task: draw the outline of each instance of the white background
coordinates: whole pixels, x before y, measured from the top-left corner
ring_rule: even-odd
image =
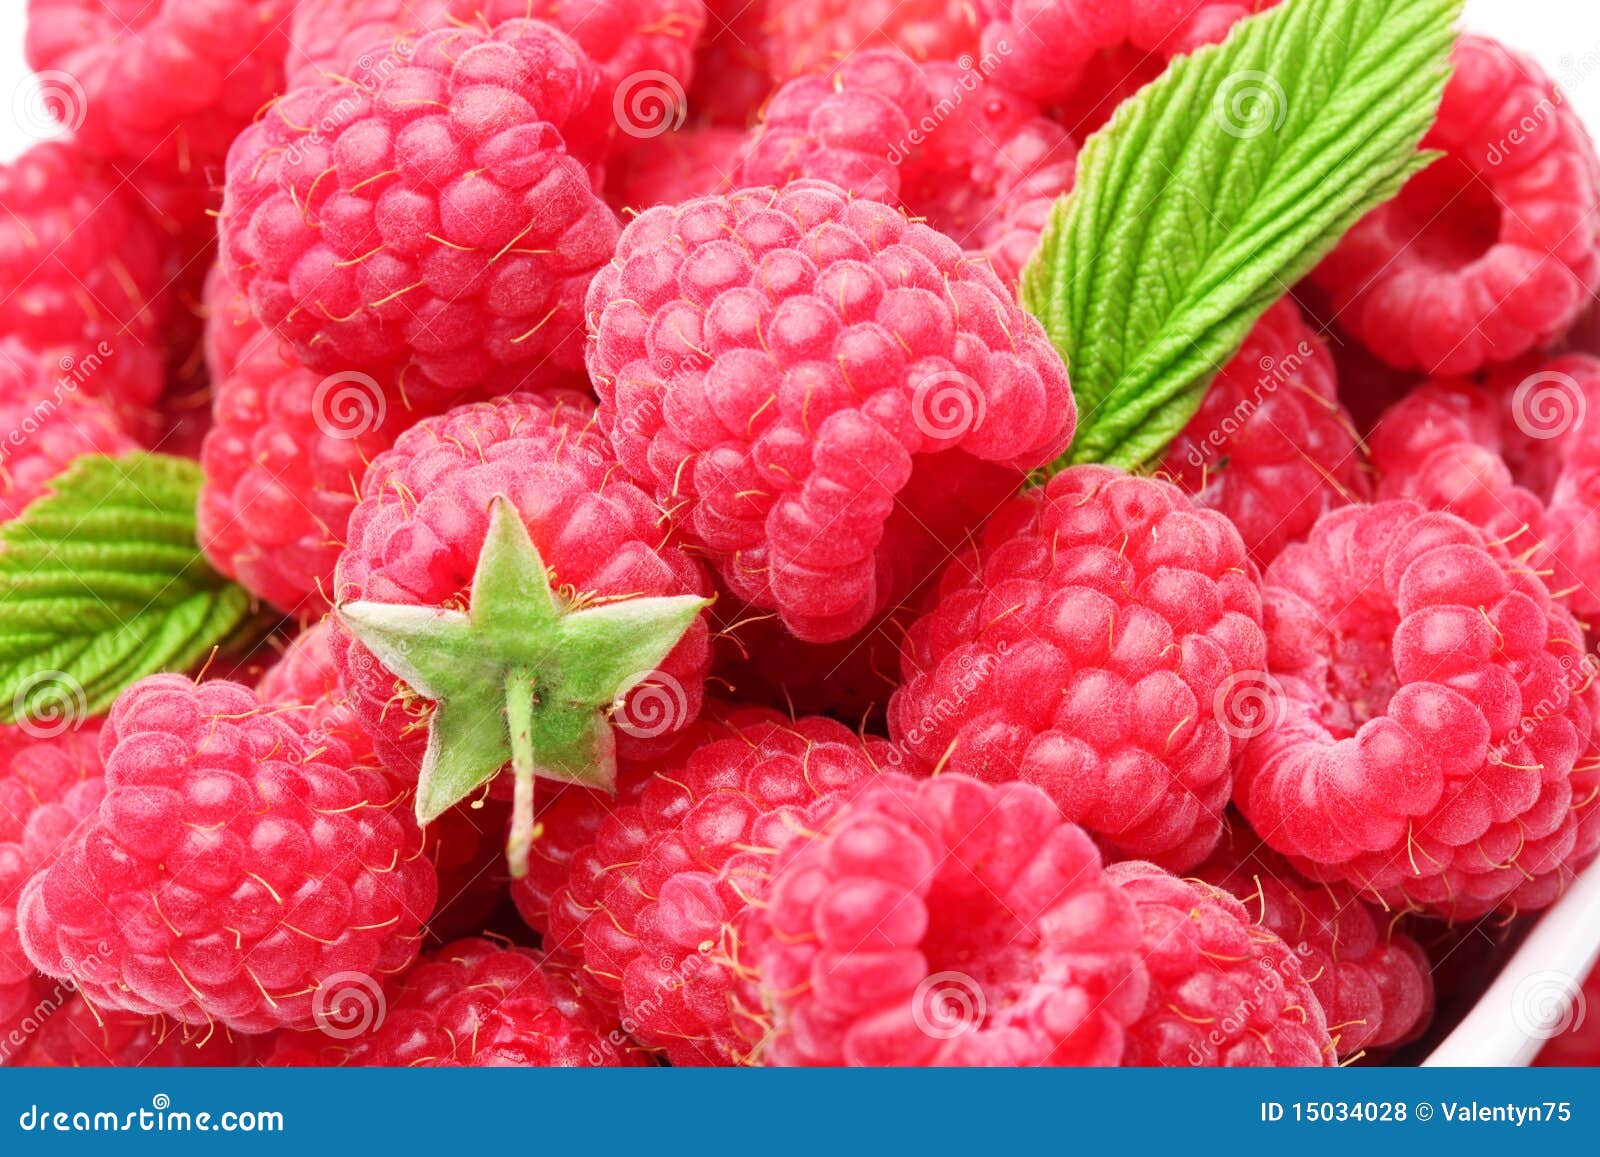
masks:
[[[1535,56],[1565,89],[1592,129],[1600,136],[1600,5],[1594,0],[1466,0],[1467,28],[1487,33]],[[27,74],[23,59],[24,0],[0,0],[0,160],[10,159],[33,142],[18,127],[10,109]]]

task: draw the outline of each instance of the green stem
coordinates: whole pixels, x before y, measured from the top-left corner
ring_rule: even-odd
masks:
[[[505,686],[506,711],[511,747],[514,783],[512,824],[507,844],[508,867],[513,880],[526,876],[535,829],[534,794],[535,768],[532,736],[533,714],[533,676],[527,669],[514,669],[506,675]]]

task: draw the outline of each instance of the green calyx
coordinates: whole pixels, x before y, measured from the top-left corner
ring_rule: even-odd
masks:
[[[513,876],[524,876],[533,835],[533,791],[536,778],[610,791],[617,771],[609,710],[633,688],[650,677],[711,600],[698,596],[642,597],[588,605],[569,604],[551,587],[547,568],[511,502],[498,496],[491,505],[489,531],[475,570],[468,611],[352,600],[336,609],[341,622],[395,674],[435,704],[416,799],[417,819],[424,825],[479,790],[510,762],[515,778],[513,827],[507,850]]]

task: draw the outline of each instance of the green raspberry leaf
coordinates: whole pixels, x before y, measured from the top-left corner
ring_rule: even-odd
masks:
[[[1266,309],[1314,266],[1365,213],[1389,198],[1433,159],[1417,149],[1438,111],[1462,0],[1285,0],[1277,7],[1239,23],[1226,41],[1175,61],[1164,75],[1122,106],[1107,127],[1088,141],[1080,158],[1076,190],[1055,206],[1038,252],[1023,274],[1021,296],[1067,360],[1081,420],[1073,445],[1053,468],[1096,461],[1133,469],[1157,460],[1198,408],[1209,383]]]
[[[50,490],[0,529],[0,724],[29,723],[54,733],[106,710],[123,689],[152,672],[192,670],[218,645],[236,642],[254,622],[250,595],[209,568],[197,545],[195,507],[203,476],[197,463],[159,454],[133,454],[115,458],[98,455],[81,457],[51,483]]]

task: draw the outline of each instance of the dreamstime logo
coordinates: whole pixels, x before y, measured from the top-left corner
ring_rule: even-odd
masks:
[[[1285,694],[1278,681],[1268,672],[1250,670],[1232,673],[1218,688],[1213,701],[1214,714],[1225,733],[1236,739],[1247,740],[1262,734],[1281,719]]]
[[[334,1039],[349,1040],[381,1027],[386,1015],[386,1001],[380,984],[369,975],[353,971],[343,971],[327,977],[313,995],[312,1006],[313,1020],[322,1033]]]
[[[1215,111],[1222,119],[1224,131],[1237,138],[1250,139],[1282,128],[1288,112],[1286,95],[1280,83],[1271,74],[1256,70],[1242,70],[1227,77],[1219,87],[1214,102]]]
[[[913,420],[918,429],[928,437],[940,440],[958,438],[981,427],[986,417],[986,399],[979,385],[971,376],[956,370],[945,370],[923,377],[915,387],[912,400]]]
[[[70,674],[56,669],[32,673],[19,685],[13,697],[12,712],[19,728],[29,736],[39,739],[55,738],[74,728],[88,716],[88,704],[85,690],[79,681]]]
[[[1527,975],[1518,983],[1511,996],[1513,1025],[1531,1039],[1548,1040],[1581,1027],[1586,1017],[1586,1004],[1580,981],[1569,974],[1556,970],[1541,970]]]
[[[1557,438],[1577,427],[1585,418],[1587,401],[1581,386],[1573,376],[1557,371],[1541,371],[1528,377],[1517,386],[1512,396],[1512,415],[1517,428],[1530,438],[1545,440]]]
[[[641,139],[649,139],[682,127],[687,115],[687,97],[681,85],[673,76],[663,71],[651,69],[632,73],[618,85],[613,98],[613,115],[620,128],[629,135]]]
[[[986,1014],[986,1001],[981,988],[971,976],[957,971],[941,971],[927,976],[918,985],[912,997],[912,1013],[914,1024],[926,1035],[937,1040],[949,1040],[977,1030],[983,1024]]]
[[[660,671],[653,671],[621,697],[614,708],[612,718],[615,726],[627,735],[640,739],[654,739],[687,723],[689,713],[688,697],[682,684],[675,677]]]
[[[71,75],[63,71],[45,70],[26,78],[13,91],[12,110],[15,123],[26,136],[41,140],[80,129],[85,120],[88,102],[84,87]]]
[[[325,436],[338,440],[351,440],[362,436],[381,426],[386,417],[386,402],[382,389],[373,377],[357,371],[345,371],[325,377],[315,389],[312,400],[313,418],[317,427]]]

